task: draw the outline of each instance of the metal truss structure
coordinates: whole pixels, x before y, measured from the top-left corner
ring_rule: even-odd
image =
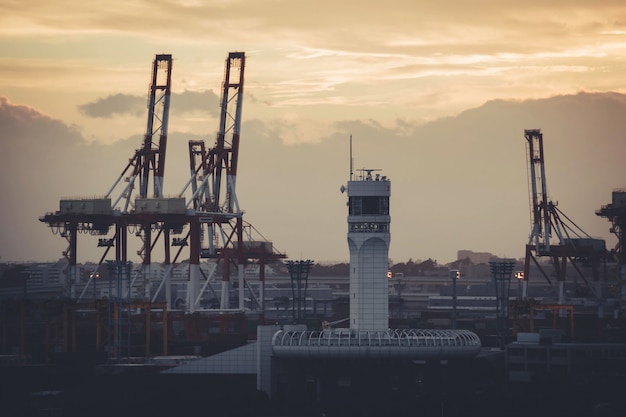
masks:
[[[532,217],[531,231],[526,248],[524,271],[524,279],[529,281],[530,260],[534,262],[545,279],[552,285],[550,278],[539,263],[537,258],[546,256],[551,258],[557,280],[561,288],[559,297],[562,301],[564,295],[562,289],[566,274],[567,260],[571,263],[580,277],[589,285],[588,281],[582,271],[581,266],[591,267],[594,281],[599,281],[599,267],[601,262],[606,256],[605,241],[592,238],[562,212],[555,203],[548,198],[546,182],[543,140],[543,135],[539,129],[524,130],[524,135],[527,142],[529,169],[531,192]]]
[[[39,219],[68,240],[68,249],[63,252],[70,266],[68,274],[68,296],[79,301],[113,248],[116,261],[124,262],[128,261],[129,235],[141,239],[141,248],[138,253],[142,260],[140,270],[133,274],[133,281],[129,287],[139,288],[144,300],[156,302],[164,287],[167,307],[171,308],[172,296],[170,282],[173,267],[187,253],[189,257],[189,275],[184,309],[190,313],[197,311],[214,272],[220,269],[222,274],[220,310],[244,310],[245,287],[255,301],[256,309],[263,310],[264,301],[263,290],[265,264],[286,257],[273,250],[272,243],[267,241],[249,224],[244,222],[236,194],[236,182],[242,110],[245,55],[242,51],[228,54],[223,85],[220,123],[215,146],[209,149],[200,141],[189,141],[191,178],[177,197],[167,199],[163,194],[172,73],[172,55],[156,55],[152,68],[152,80],[149,91],[147,128],[141,147],[137,150],[104,198],[61,200],[59,211],[43,216]],[[104,252],[95,270],[89,274],[89,281],[80,295],[75,294],[75,284],[78,278],[77,262],[78,232],[99,236],[98,246],[104,248]],[[245,266],[253,262],[259,263],[260,294],[254,295],[245,278]],[[165,272],[155,281],[156,271],[152,271],[152,254],[160,240],[164,248],[163,265]],[[230,276],[233,269],[238,270],[238,307],[230,309]],[[200,268],[200,258],[207,259],[208,266]],[[137,181],[139,193],[134,192]],[[152,182],[152,195],[148,194]]]

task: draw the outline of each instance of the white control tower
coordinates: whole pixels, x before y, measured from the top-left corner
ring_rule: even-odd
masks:
[[[348,231],[347,238],[350,254],[350,329],[329,327],[318,330],[282,329],[272,335],[272,354],[278,357],[303,358],[393,358],[446,360],[452,358],[473,357],[481,352],[481,340],[475,333],[467,330],[445,329],[389,329],[388,255],[390,239],[390,181],[374,169],[360,169],[355,177],[352,168],[352,146],[350,146],[350,175],[347,187],[341,186],[341,192],[348,194]]]
[[[390,240],[390,216],[389,212],[390,182],[386,177],[374,172],[379,169],[362,169],[354,178],[350,178],[347,188],[348,199],[348,231],[347,238],[350,254],[350,328],[355,330],[384,331],[389,330],[388,311],[388,255]]]

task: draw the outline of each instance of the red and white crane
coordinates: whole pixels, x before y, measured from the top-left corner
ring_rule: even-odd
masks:
[[[221,100],[220,122],[214,146],[210,148],[201,141],[190,141],[189,148],[191,177],[178,197],[166,198],[163,193],[172,72],[172,55],[158,54],[153,62],[148,101],[148,119],[142,146],[137,149],[122,172],[104,197],[69,200],[61,200],[61,209],[55,213],[50,213],[40,219],[69,240],[69,249],[63,253],[68,258],[72,270],[69,282],[77,282],[76,264],[77,236],[79,231],[86,231],[93,235],[107,236],[113,227],[113,236],[100,238],[97,245],[105,249],[98,267],[104,262],[110,250],[115,247],[115,263],[128,264],[129,236],[138,237],[143,245],[137,253],[142,259],[141,269],[133,274],[133,280],[124,291],[127,295],[132,287],[143,293],[143,298],[157,301],[164,287],[168,309],[172,301],[170,279],[174,266],[187,247],[189,251],[189,279],[185,309],[192,313],[198,308],[216,266],[221,262],[222,282],[219,310],[230,310],[230,269],[238,271],[238,311],[244,310],[245,287],[259,309],[263,311],[264,297],[263,292],[265,263],[285,258],[283,254],[274,251],[271,243],[261,236],[251,225],[244,222],[236,192],[236,186],[242,113],[245,58],[244,52],[232,52],[227,57]],[[245,279],[245,265],[258,262],[260,286],[259,297],[255,295]],[[164,244],[164,273],[151,269],[152,253],[160,239]],[[78,299],[82,298],[97,272],[96,267]],[[200,258],[209,258],[208,268],[200,269]],[[152,284],[158,276],[160,280],[153,289]],[[173,237],[186,231],[186,237]],[[200,284],[204,276],[203,288]]]
[[[262,311],[264,302],[264,262],[286,257],[282,254],[274,253],[272,244],[263,238],[257,240],[258,231],[244,221],[237,197],[236,190],[244,85],[245,52],[230,52],[226,60],[224,79],[221,93],[219,126],[213,148],[208,148],[202,140],[189,140],[190,179],[181,192],[179,197],[191,192],[186,208],[196,210],[196,224],[190,224],[191,231],[190,276],[188,287],[187,302],[190,312],[194,310],[205,288],[200,288],[200,280],[204,278],[204,286],[209,285],[209,277],[204,276],[199,266],[200,258],[211,258],[221,263],[222,280],[221,285],[220,310],[230,310],[230,280],[231,268],[235,268],[238,274],[238,310],[244,310],[244,292],[246,287]],[[257,298],[245,279],[245,265],[251,258],[259,261],[260,294]]]

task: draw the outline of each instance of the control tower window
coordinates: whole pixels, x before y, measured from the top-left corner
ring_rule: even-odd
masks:
[[[361,197],[351,197],[349,203],[349,215],[389,215],[389,197],[365,196]]]
[[[362,215],[363,213],[362,197],[351,197],[349,200],[349,215]]]

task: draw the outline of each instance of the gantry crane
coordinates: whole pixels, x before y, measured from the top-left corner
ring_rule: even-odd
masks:
[[[192,251],[190,259],[191,267],[187,303],[195,307],[204,289],[199,287],[201,271],[197,266],[201,258],[211,258],[222,263],[222,279],[220,301],[220,309],[230,309],[229,295],[231,266],[236,267],[238,274],[239,310],[244,308],[244,287],[248,288],[249,292],[262,310],[264,302],[264,263],[286,257],[273,250],[272,244],[263,238],[256,240],[260,234],[248,223],[244,222],[237,197],[236,188],[244,84],[245,52],[230,52],[225,63],[225,71],[220,103],[220,120],[214,146],[209,149],[202,140],[189,140],[190,179],[179,195],[192,192],[187,201],[187,207],[196,211],[200,215],[199,222],[190,228],[194,233],[191,239],[199,244],[199,251]],[[257,299],[245,280],[244,273],[245,264],[252,259],[259,260],[260,293]],[[209,284],[209,277],[204,276],[205,286]]]
[[[115,248],[115,262],[128,262],[128,234],[141,238],[142,245],[138,253],[142,260],[141,267],[126,290],[137,287],[135,280],[140,279],[143,298],[155,302],[164,287],[167,308],[171,308],[172,295],[169,283],[173,267],[188,246],[189,252],[189,278],[185,308],[187,312],[195,312],[218,262],[222,262],[222,292],[220,302],[220,310],[229,309],[230,283],[230,270],[233,265],[239,273],[239,311],[244,310],[244,286],[248,287],[250,295],[262,311],[264,302],[264,264],[284,257],[257,230],[243,220],[236,193],[236,184],[242,108],[245,56],[244,52],[232,52],[227,57],[221,102],[220,124],[214,146],[208,149],[202,141],[189,141],[191,177],[177,198],[164,198],[163,191],[171,83],[172,55],[156,55],[153,65],[148,104],[148,120],[143,142],[104,197],[93,199],[61,200],[61,211],[43,216],[40,220],[68,239],[69,247],[64,253],[72,268],[70,282],[76,282],[77,233],[82,230],[100,236],[107,236],[113,226],[113,236],[100,238],[97,245],[104,248],[104,253],[77,300],[82,298],[111,248]],[[160,239],[164,242],[164,271],[155,290],[151,273],[152,252]],[[244,266],[253,261],[259,263],[260,295],[256,297],[244,278]],[[200,268],[200,258],[209,258],[208,275]],[[202,289],[199,282],[203,276],[205,280]],[[148,192],[152,181],[152,194]],[[139,192],[135,192],[137,181]]]
[[[564,303],[564,284],[568,259],[582,279],[589,285],[578,263],[591,267],[594,280],[599,281],[599,265],[606,253],[604,240],[592,238],[573,222],[558,208],[556,203],[548,199],[546,180],[543,141],[543,135],[539,129],[530,129],[523,132],[527,143],[530,181],[531,189],[531,231],[526,248],[526,254],[524,268],[524,280],[529,281],[530,260],[534,262],[545,279],[552,285],[552,281],[537,260],[537,257],[547,256],[552,258],[555,273],[559,286],[559,303]]]

